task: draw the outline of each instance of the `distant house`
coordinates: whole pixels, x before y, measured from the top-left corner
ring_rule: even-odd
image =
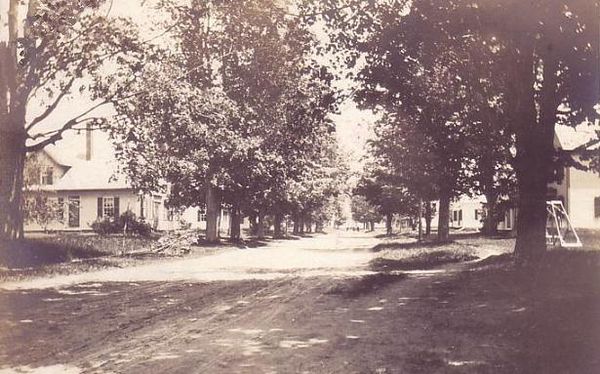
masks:
[[[481,196],[469,197],[465,196],[450,204],[450,227],[458,229],[477,230],[481,229],[483,225],[483,216],[484,212],[483,205],[485,202],[485,198]]]
[[[449,227],[452,229],[461,230],[480,230],[483,225],[483,221],[485,197],[481,196],[470,197],[468,196],[461,196],[461,197],[451,202],[450,207]],[[432,227],[437,230],[439,218],[439,201],[431,202],[433,214],[431,223]]]
[[[43,226],[35,221],[25,221],[25,232],[50,231],[90,231],[92,223],[98,220],[114,219],[127,210],[151,224],[157,230],[172,230],[188,225],[192,228],[204,229],[206,225],[206,216],[203,209],[196,207],[191,207],[181,211],[176,211],[165,206],[166,194],[144,194],[134,189],[124,176],[116,173],[117,167],[115,160],[91,160],[91,152],[86,152],[85,160],[77,159],[65,160],[55,152],[45,149],[37,153],[35,159],[35,169],[29,168],[30,182],[24,191],[25,195],[42,194],[58,206],[57,218]],[[220,212],[219,227],[226,231],[229,227],[229,214],[225,209]]]
[[[572,166],[568,166],[562,169],[563,179],[558,183],[554,183],[549,186],[549,198],[561,200],[565,206],[574,227],[583,228],[591,228],[600,229],[600,172],[592,170],[582,170]],[[595,134],[582,138],[569,137],[561,132],[557,132],[555,138],[555,148],[569,152],[573,158],[585,166],[589,163],[582,158],[583,154],[588,151],[595,151],[600,152],[600,140],[595,138]]]
[[[589,170],[582,170],[572,166],[567,166],[561,171],[562,180],[558,183],[553,183],[548,186],[548,199],[562,201],[575,228],[587,228],[600,229],[600,175],[597,171]],[[600,152],[600,139],[597,139],[594,128],[576,130],[565,126],[557,126],[554,143],[556,149],[567,152],[575,159],[586,165],[586,161],[581,157],[585,152],[594,151]],[[450,227],[456,229],[481,229],[483,225],[483,214],[485,214],[485,196],[477,196],[472,198],[468,197],[462,197],[451,203],[450,212]],[[514,206],[506,210],[504,217],[498,224],[498,229],[502,231],[511,231],[516,229],[516,223],[518,212]],[[432,221],[432,226],[437,227],[437,213]]]
[[[547,200],[562,200],[572,223],[575,228],[600,229],[600,174],[593,170],[582,170],[573,166],[566,166],[559,172],[560,182],[551,183],[548,187]],[[554,139],[555,149],[569,153],[573,158],[585,166],[587,162],[581,157],[588,151],[600,151],[600,140],[597,138],[594,127],[579,129],[563,126],[557,126]],[[518,212],[516,208],[507,210],[503,221],[497,226],[501,230],[514,230]]]

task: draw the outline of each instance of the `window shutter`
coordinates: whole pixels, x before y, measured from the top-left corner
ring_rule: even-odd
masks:
[[[97,216],[98,218],[102,218],[103,216],[103,199],[102,197],[98,197],[97,200]]]
[[[120,216],[120,201],[119,197],[114,196],[114,216],[115,220],[118,220]]]
[[[600,197],[595,197],[594,200],[594,214],[595,218],[596,218],[600,217]]]
[[[58,200],[57,218],[61,224],[64,220],[64,199],[63,197],[59,197]]]
[[[462,219],[462,209],[458,211],[458,220],[461,221],[462,221],[463,217]]]

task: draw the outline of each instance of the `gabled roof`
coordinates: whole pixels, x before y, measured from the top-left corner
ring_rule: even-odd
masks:
[[[555,148],[565,151],[575,151],[587,149],[593,149],[590,147],[597,147],[600,140],[596,132],[599,129],[595,126],[583,126],[573,127],[561,125],[557,125],[555,128]]]
[[[600,139],[593,139],[584,144],[583,144],[575,149],[575,151],[579,151],[588,150],[586,151],[599,150],[600,148]]]
[[[132,188],[124,176],[117,172],[116,162],[112,161],[99,160],[97,161],[77,161],[54,186],[56,190],[104,190],[127,189]]]
[[[68,161],[60,155],[60,153],[55,151],[53,148],[49,147],[45,147],[42,151],[52,160],[57,164],[62,166],[69,167],[70,167],[72,163]]]

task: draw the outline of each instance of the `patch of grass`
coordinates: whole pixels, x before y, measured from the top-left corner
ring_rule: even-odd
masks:
[[[372,270],[377,271],[410,270],[422,270],[431,269],[445,264],[463,262],[474,260],[479,258],[470,253],[459,251],[438,250],[430,252],[424,251],[414,254],[408,257],[400,259],[381,258],[377,258],[371,261],[370,266]]]
[[[420,243],[416,242],[408,243],[388,243],[381,245],[374,249],[379,255],[371,261],[370,266],[372,270],[377,271],[410,270],[422,270],[431,269],[446,264],[470,261],[479,258],[478,253],[479,249],[477,244],[471,243],[467,244],[460,242],[452,242],[443,243],[437,242],[430,242]]]
[[[355,298],[372,293],[391,284],[406,278],[406,275],[398,274],[391,274],[379,273],[364,276],[358,279],[356,279],[337,284],[329,288],[325,293],[329,295],[338,295],[347,298]]]
[[[576,229],[576,231],[581,240],[583,245],[583,249],[590,250],[600,250],[600,230],[586,229]]]
[[[448,242],[440,242],[432,240],[433,241],[424,241],[420,242],[412,241],[407,241],[399,242],[393,241],[385,243],[381,243],[373,247],[370,251],[376,252],[380,252],[386,250],[408,250],[422,248],[433,248],[442,247],[448,244]]]
[[[138,251],[149,247],[154,240],[146,238],[87,235],[74,235],[59,235],[13,241],[6,241],[0,242],[0,266],[11,269],[37,267],[68,262],[76,260],[97,258],[107,256],[125,254]]]

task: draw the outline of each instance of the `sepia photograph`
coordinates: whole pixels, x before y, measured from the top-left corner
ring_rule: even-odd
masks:
[[[540,374],[600,374],[600,0],[0,0],[0,374]]]

